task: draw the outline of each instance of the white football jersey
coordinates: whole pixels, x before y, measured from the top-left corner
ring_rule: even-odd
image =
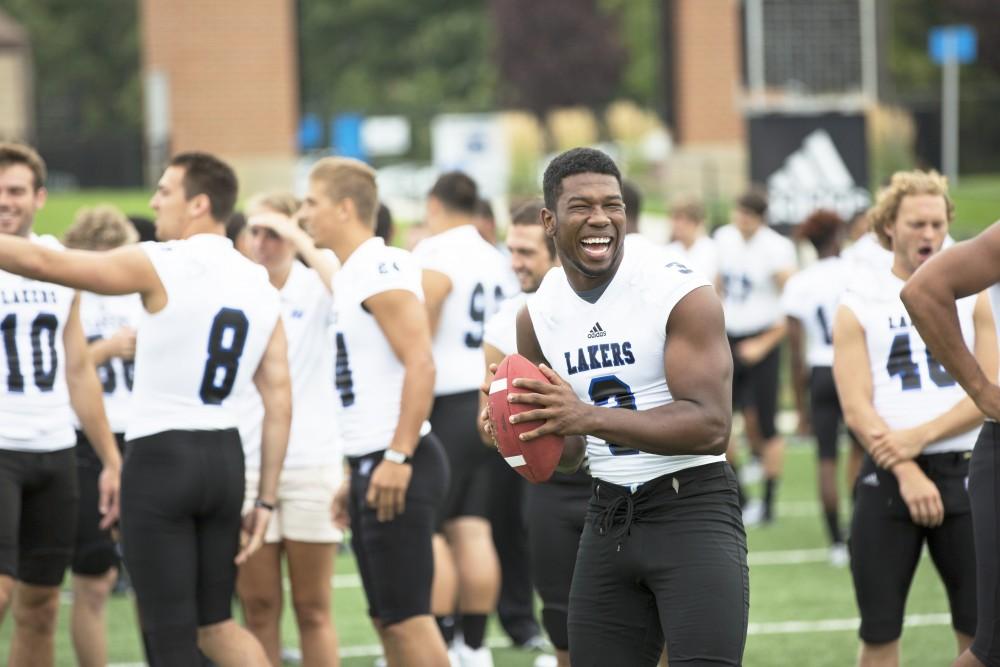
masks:
[[[457,227],[425,239],[414,248],[413,258],[422,269],[433,270],[444,274],[451,280],[451,291],[445,298],[433,344],[433,350],[436,369],[435,396],[439,396],[477,390],[482,382],[483,356],[481,348],[486,320],[496,312],[503,299],[518,292],[517,283],[506,258],[494,247],[483,239],[472,224]]]
[[[76,292],[70,288],[29,279],[0,270],[0,334],[3,340],[3,363],[0,367],[0,449],[36,452],[54,451],[75,446],[74,414],[71,406],[65,374],[66,362],[64,343],[64,330]],[[52,236],[33,236],[31,241],[55,248],[62,247]]]
[[[868,232],[842,251],[842,258],[870,270],[885,271],[890,271],[893,264],[893,253],[881,246],[874,232]]]
[[[355,457],[386,449],[390,445],[398,424],[405,368],[390,345],[376,319],[364,307],[364,300],[383,292],[401,290],[412,292],[423,303],[421,272],[409,253],[401,249],[386,246],[381,238],[375,237],[366,241],[354,251],[334,278],[334,299],[336,318],[336,389],[339,395],[335,403],[340,406],[338,418],[344,455]],[[475,370],[481,380],[483,373],[483,363],[480,358]]]
[[[280,311],[278,294],[268,281],[266,270],[238,253],[226,237],[214,234],[199,234],[185,240],[164,243],[148,242],[139,245],[151,261],[165,289],[168,304],[154,315],[143,309],[139,320],[131,416],[125,438],[131,440],[169,430],[219,430],[237,427],[237,413],[232,398],[240,395],[250,384],[277,323]]]
[[[671,242],[667,247],[674,253],[684,259],[680,260],[690,268],[694,269],[710,280],[714,280],[719,272],[718,254],[715,243],[711,237],[701,235],[690,248],[685,248],[680,241]]]
[[[775,280],[777,273],[795,270],[797,263],[795,248],[792,242],[764,225],[747,241],[735,226],[730,224],[719,228],[714,237],[718,254],[718,269],[724,288],[723,300],[727,331],[730,336],[743,336],[757,333],[776,325],[783,317],[780,301],[781,292]]]
[[[904,282],[889,271],[868,272],[855,278],[842,296],[841,306],[850,309],[864,329],[873,385],[873,404],[876,412],[893,429],[910,428],[938,417],[967,396],[964,390],[932,356],[910,318],[899,297]],[[925,454],[973,450],[978,433],[978,427],[964,433],[935,443],[923,449]],[[973,316],[976,294],[957,301],[959,320],[965,344],[973,350],[975,334]]]
[[[693,290],[710,284],[698,273],[678,265],[663,265],[651,255],[626,253],[617,272],[597,302],[592,304],[578,296],[568,283],[562,268],[554,268],[547,274],[538,291],[526,300],[533,326],[543,354],[555,371],[572,385],[580,399],[593,405],[625,409],[644,410],[672,403],[668,377],[664,379],[664,351],[667,321],[673,307]],[[619,485],[633,487],[663,475],[687,468],[725,460],[723,455],[690,455],[666,456],[643,452],[587,436],[587,452],[592,476]]]
[[[333,367],[333,340],[328,332],[333,319],[333,296],[315,271],[295,261],[284,286],[280,289],[281,317],[287,340],[289,369],[292,385],[292,414],[291,429],[283,468],[300,468],[338,464],[340,451],[336,421],[330,417],[330,408],[336,401],[331,371]],[[240,397],[240,432],[247,468],[259,469],[264,408],[256,388],[251,382],[245,395]]]
[[[806,337],[806,363],[811,367],[831,367],[833,362],[833,352],[832,329],[837,306],[851,276],[851,267],[849,262],[839,257],[829,257],[820,260],[790,278],[786,284],[781,301],[784,313],[800,321]]]
[[[526,301],[528,295],[522,292],[514,296],[504,300],[499,309],[486,323],[483,342],[490,345],[506,355],[517,352],[516,327],[517,316]]]
[[[137,294],[107,296],[81,291],[80,315],[84,332],[88,342],[110,338],[124,327],[136,329],[142,309],[141,297]],[[96,368],[102,385],[105,410],[112,433],[125,433],[130,413],[130,406],[134,375],[134,361],[112,357]]]

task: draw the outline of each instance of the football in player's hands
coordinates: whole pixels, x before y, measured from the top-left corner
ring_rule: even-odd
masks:
[[[540,406],[524,403],[512,403],[508,401],[508,393],[526,391],[511,384],[515,378],[525,378],[549,382],[537,366],[527,359],[517,354],[506,356],[498,367],[489,389],[488,406],[491,427],[501,455],[513,469],[531,482],[545,482],[551,477],[562,455],[564,444],[563,437],[552,434],[544,435],[526,442],[521,440],[519,436],[540,427],[543,422],[535,421],[510,424],[509,416],[535,409]]]

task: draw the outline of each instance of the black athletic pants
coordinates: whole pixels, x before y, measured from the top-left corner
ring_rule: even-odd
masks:
[[[970,466],[969,485],[976,556],[977,608],[977,620],[974,643],[971,648],[972,653],[988,667],[1000,667],[1000,449],[1000,426],[995,422],[986,422],[983,427],[973,453]]]

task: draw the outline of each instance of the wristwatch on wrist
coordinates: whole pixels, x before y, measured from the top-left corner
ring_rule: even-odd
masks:
[[[275,510],[275,504],[260,499],[256,499],[254,503],[254,508],[262,508],[272,512]]]
[[[412,462],[412,457],[409,456],[397,450],[389,448],[384,451],[384,459],[397,464],[408,464]]]

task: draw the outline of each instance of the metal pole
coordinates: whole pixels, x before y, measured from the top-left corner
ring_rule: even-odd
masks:
[[[958,163],[959,149],[958,145],[959,119],[959,67],[956,41],[953,35],[947,33],[944,44],[945,56],[943,66],[942,91],[942,170],[949,180],[951,187],[958,185]]]
[[[865,97],[872,103],[878,103],[878,41],[876,0],[859,0],[859,5],[861,60],[861,69],[862,91]]]
[[[747,59],[748,81],[751,93],[756,96],[762,96],[766,85],[765,74],[764,33],[763,0],[746,0],[745,13],[747,44],[746,55]]]

